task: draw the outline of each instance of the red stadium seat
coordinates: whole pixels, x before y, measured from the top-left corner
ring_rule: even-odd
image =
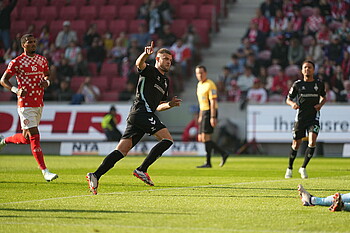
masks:
[[[118,67],[117,63],[110,63],[104,62],[101,69],[101,73],[100,73],[101,75],[110,76],[117,76],[118,72]]]
[[[82,6],[79,11],[79,19],[90,21],[90,20],[94,20],[97,16],[97,10],[95,6]]]
[[[92,62],[89,62],[88,65],[89,72],[90,72],[92,76],[96,76],[97,74],[97,67],[96,63]]]
[[[116,6],[114,5],[104,5],[106,6],[101,6],[99,12],[98,16],[100,19],[111,20],[116,19],[118,16],[118,11]]]
[[[23,34],[23,33],[27,31],[27,21],[23,20],[16,20],[11,23],[11,37],[14,38],[17,33]]]
[[[42,30],[43,26],[47,24],[47,21],[43,20],[36,20],[32,22],[35,26],[36,27],[35,30],[35,36],[39,37]]]
[[[213,17],[216,17],[216,10],[215,5],[201,5],[199,8],[199,13],[198,17],[202,19],[209,19],[211,22],[213,19]]]
[[[20,19],[23,20],[30,21],[35,20],[38,16],[38,8],[35,6],[28,6],[21,9]]]
[[[58,8],[57,10],[56,6],[43,6],[40,11],[39,18],[40,20],[44,20],[48,22],[46,23],[50,23],[50,22],[57,19],[58,13]]]
[[[18,7],[15,7],[11,13],[11,21],[14,21],[19,19],[20,11]]]
[[[135,5],[124,5],[119,8],[119,18],[123,19],[130,20],[136,19],[137,11],[137,9]]]
[[[177,18],[182,19],[186,19],[184,20],[191,21],[193,19],[197,18],[198,10],[196,7],[196,5],[191,5],[187,4],[185,5],[181,5],[179,9],[177,11],[176,9],[176,14]]]
[[[31,2],[30,0],[30,5],[32,6],[43,7],[48,5],[48,0],[32,0]]]
[[[171,25],[171,29],[172,33],[174,33],[175,34],[177,38],[181,38],[184,34],[187,28],[188,24],[186,20],[184,19],[175,19]]]
[[[118,76],[117,77],[113,77],[111,81],[111,90],[114,90],[119,92],[125,89],[127,81],[127,78],[122,77]]]
[[[100,90],[101,93],[106,92],[104,91],[109,90],[110,85],[109,84],[109,78],[106,76],[96,76],[91,79],[92,84],[97,86]]]
[[[107,20],[101,19],[97,20],[93,20],[89,23],[93,23],[96,24],[97,28],[97,32],[101,35],[105,34],[108,30],[107,24]]]
[[[77,92],[80,86],[84,81],[86,77],[84,76],[73,76],[71,80],[70,86],[73,91],[76,92]]]
[[[197,33],[200,37],[202,46],[206,47],[210,46],[210,25],[208,21],[209,20],[203,19],[196,19],[191,21],[192,24],[196,30]]]
[[[110,21],[109,26],[109,30],[112,34],[117,35],[119,35],[121,31],[126,32],[127,32],[127,21],[123,19],[117,19],[119,20],[114,20]]]
[[[129,21],[128,28],[128,33],[130,34],[139,32],[138,31],[139,25],[142,24],[147,25],[147,21],[142,19],[135,19],[137,20],[133,20]]]
[[[194,5],[197,7],[195,8],[200,8],[200,6],[206,4],[206,0],[186,0],[186,4]]]
[[[69,5],[78,7],[79,10],[80,8],[80,7],[88,5],[87,4],[87,0],[73,0],[72,2],[71,0]]]
[[[89,3],[89,5],[96,7],[100,7],[105,5],[109,2],[111,3],[112,1],[104,0],[90,0]],[[118,2],[119,0],[118,1],[114,1],[112,2]]]
[[[51,22],[50,25],[50,31],[52,35],[53,39],[54,38],[57,36],[58,32],[60,32],[63,28],[63,24],[64,20],[55,20]]]
[[[102,92],[101,94],[100,101],[118,101],[119,96],[119,92],[113,91],[110,91],[106,92]]]
[[[14,96],[15,98],[15,94],[9,91],[0,91],[0,101],[10,101]]]
[[[59,14],[60,19],[67,20],[72,20],[76,19],[76,18],[78,15],[77,7],[75,6],[65,6],[60,9]]]
[[[85,20],[75,20],[71,21],[71,29],[76,31],[77,32],[78,40],[81,40],[82,39],[84,34],[87,30],[87,25]]]

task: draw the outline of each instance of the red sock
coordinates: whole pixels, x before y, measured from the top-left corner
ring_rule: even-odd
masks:
[[[39,165],[40,169],[46,169],[46,166],[44,161],[44,157],[40,144],[40,136],[39,134],[35,134],[31,136],[30,135],[30,139],[31,149],[32,153],[36,160]]]
[[[17,133],[19,134],[16,134],[12,136],[5,138],[5,142],[6,144],[10,143],[21,144],[30,144],[30,140],[24,137],[22,133]]]

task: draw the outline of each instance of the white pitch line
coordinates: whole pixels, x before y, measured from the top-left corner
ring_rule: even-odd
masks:
[[[211,185],[194,186],[186,187],[163,188],[157,189],[142,190],[136,191],[113,192],[111,193],[100,193],[96,196],[107,195],[123,194],[128,193],[138,193],[147,192],[164,191],[173,190],[188,189],[199,188],[216,187],[229,186],[242,185],[251,184],[266,183],[279,182],[288,181],[285,179],[281,179],[279,180],[266,180],[250,182],[233,183],[229,184]],[[14,202],[0,203],[0,205],[19,204],[37,202],[47,201],[58,200],[75,198],[88,197],[93,197],[96,195],[78,195],[63,197],[48,198],[44,199],[39,199],[23,201]],[[310,178],[307,180],[315,179],[333,178],[331,177],[316,177],[314,178]],[[350,176],[348,176],[341,176],[337,178],[348,177]],[[290,180],[297,180],[295,179],[287,179]]]

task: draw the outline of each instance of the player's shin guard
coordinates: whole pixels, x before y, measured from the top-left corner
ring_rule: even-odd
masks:
[[[206,141],[205,143],[204,141],[206,153],[206,164],[211,165],[211,154],[213,149],[213,145],[212,141]]]
[[[307,165],[313,156],[315,149],[315,147],[310,147],[308,146],[305,152],[305,156],[303,164],[301,167],[304,168],[306,168]]]
[[[172,141],[167,139],[164,139],[159,142],[153,147],[148,155],[144,161],[141,165],[141,166],[137,168],[137,170],[145,172],[147,172],[148,167],[152,164],[169,148],[173,143]]]
[[[19,144],[30,144],[30,140],[24,137],[22,133],[19,133],[12,136],[8,136],[10,137],[5,138],[5,142],[6,144],[10,143]]]
[[[35,134],[30,136],[30,141],[31,149],[32,153],[38,164],[41,170],[47,169],[44,161],[44,157],[40,144],[40,136],[39,134]]]
[[[293,168],[294,161],[297,155],[297,150],[294,150],[292,147],[289,154],[289,164],[288,168],[290,169],[294,169]]]
[[[99,167],[94,173],[97,179],[101,179],[99,178],[106,173],[109,170],[114,167],[115,163],[116,163],[123,158],[124,158],[124,155],[118,150],[114,150],[108,155],[106,157],[103,161],[101,165]]]

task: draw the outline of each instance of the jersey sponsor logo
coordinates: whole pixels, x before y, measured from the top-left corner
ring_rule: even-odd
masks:
[[[318,94],[302,94],[299,96],[304,97],[318,97]]]

